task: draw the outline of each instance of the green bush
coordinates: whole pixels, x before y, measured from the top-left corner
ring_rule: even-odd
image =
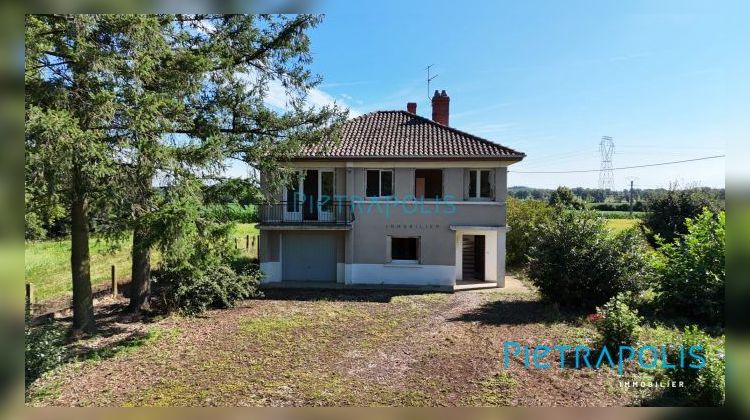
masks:
[[[238,265],[239,253],[231,239],[232,223],[218,223],[210,219],[204,219],[188,220],[180,227],[180,213],[176,213],[173,221],[165,222],[163,229],[168,233],[163,235],[171,240],[159,242],[162,259],[160,265],[153,273],[155,295],[160,297],[163,304],[170,310],[176,310],[188,315],[198,314],[211,307],[223,308],[232,306],[236,301],[261,295],[257,287],[262,274],[255,264]]]
[[[724,324],[725,290],[725,212],[715,214],[706,209],[694,219],[686,220],[687,233],[679,236],[671,243],[662,244],[659,250],[662,257],[656,260],[654,266],[657,274],[656,291],[656,306],[663,314],[679,316],[689,315],[690,321],[714,324]]]
[[[603,203],[593,203],[589,205],[590,209],[604,212],[608,212],[612,211],[617,212],[630,212],[630,203],[609,203],[605,202]],[[635,201],[633,204],[633,212],[642,212],[644,209],[644,203],[641,201]]]
[[[619,348],[622,345],[632,345],[637,343],[642,320],[636,309],[631,309],[627,302],[628,298],[622,294],[618,294],[601,307],[597,308],[597,313],[600,317],[596,322],[596,327],[602,338],[602,344],[606,346],[611,350]]]
[[[508,198],[507,203],[507,223],[510,229],[507,233],[506,242],[506,246],[507,252],[506,261],[509,266],[524,266],[527,262],[527,255],[535,239],[533,232],[536,227],[540,224],[548,221],[552,214],[553,208],[543,201],[532,199],[527,199],[521,200],[513,198]]]
[[[253,205],[244,205],[236,203],[231,203],[227,204],[210,204],[203,206],[202,213],[203,216],[219,223],[237,222],[238,223],[253,223],[258,222],[258,215],[257,206]]]
[[[717,339],[711,337],[694,325],[684,328],[681,341],[677,346],[669,346],[668,360],[680,360],[678,345],[682,346],[685,352],[685,364],[683,368],[667,369],[667,373],[672,381],[683,382],[684,386],[675,388],[677,394],[689,404],[701,406],[716,406],[723,405],[725,401],[725,378],[724,337]],[[689,368],[690,363],[698,364],[699,360],[688,356],[687,352],[690,347],[698,344],[704,348],[705,366],[699,369]]]
[[[30,212],[25,212],[25,240],[40,240],[45,238],[48,232],[44,228],[40,219],[36,213]]]
[[[580,209],[586,208],[584,202],[579,198],[573,194],[572,190],[564,186],[560,186],[554,191],[551,194],[548,201],[551,206],[557,206],[565,208]]]
[[[258,269],[251,269],[242,273],[235,272],[229,265],[218,265],[218,266],[202,269],[191,266],[184,266],[176,268],[163,267],[155,271],[154,279],[164,303],[169,310],[175,310],[187,315],[196,315],[210,308],[225,308],[232,307],[237,301],[260,296],[258,285],[261,274]]]
[[[649,260],[651,255],[645,242],[637,232],[628,230],[613,236],[607,228],[605,221],[590,211],[562,211],[554,213],[549,221],[541,224],[533,231],[534,243],[529,252],[528,275],[545,299],[567,306],[590,309],[602,304],[619,293],[628,291],[637,292],[643,289],[646,281],[651,276]]]
[[[30,384],[44,373],[58,366],[63,363],[66,353],[65,346],[65,335],[64,331],[56,326],[47,324],[39,326],[31,326],[29,317],[27,312],[24,332],[25,338],[25,385],[27,388]]]
[[[646,202],[647,212],[643,225],[648,238],[652,245],[658,245],[657,235],[668,243],[672,241],[679,235],[687,232],[686,219],[695,217],[702,213],[705,207],[714,212],[718,212],[721,208],[715,197],[708,192],[698,189],[687,189],[685,190],[672,190],[660,192],[649,197]]]

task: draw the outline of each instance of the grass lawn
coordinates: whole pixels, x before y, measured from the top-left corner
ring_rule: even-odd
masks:
[[[607,226],[612,229],[614,233],[618,233],[628,229],[636,225],[642,221],[639,219],[606,219]]]
[[[558,369],[555,354],[541,361],[553,363],[550,369],[525,368],[522,355],[511,357],[508,367],[503,366],[503,341],[514,341],[529,345],[592,345],[598,334],[582,316],[566,315],[530,291],[495,290],[418,295],[389,292],[268,291],[265,299],[249,300],[232,309],[208,311],[205,316],[189,318],[173,316],[142,324],[118,318],[120,301],[98,310],[100,330],[111,332],[75,344],[76,351],[89,350],[89,354],[44,375],[29,387],[26,404],[37,406],[336,406],[402,406],[521,405],[525,406],[578,405],[601,406],[638,404],[652,399],[662,390],[623,388],[618,381],[642,379],[651,373],[629,368],[621,378],[614,369]]]
[[[25,246],[25,281],[35,284],[37,301],[62,297],[72,293],[72,283],[70,269],[70,239],[63,240],[51,240],[27,242]],[[91,275],[92,285],[108,284],[111,278],[110,269],[111,265],[115,264],[118,280],[124,281],[130,278],[131,272],[130,247],[130,238],[118,248],[113,250],[105,241],[98,241],[94,238],[90,241],[91,265]],[[234,236],[238,238],[239,247],[244,248],[246,235],[254,236],[259,234],[257,228],[254,224],[237,224],[235,228]],[[251,246],[251,250],[243,251],[252,257],[256,257],[256,249]],[[154,255],[153,261],[158,263],[158,255]]]

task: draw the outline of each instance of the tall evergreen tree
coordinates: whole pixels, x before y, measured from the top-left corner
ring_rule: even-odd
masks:
[[[337,106],[307,107],[306,94],[321,81],[307,69],[311,60],[307,31],[321,22],[320,16],[214,15],[130,15],[56,16],[27,17],[26,62],[27,109],[27,190],[39,198],[53,190],[57,195],[62,184],[69,190],[73,248],[72,263],[75,307],[80,316],[73,328],[89,332],[93,327],[88,269],[88,221],[93,201],[98,209],[109,209],[105,226],[115,232],[133,229],[131,310],[137,312],[147,307],[151,267],[150,252],[155,243],[170,241],[176,230],[162,227],[188,195],[199,195],[200,189],[176,185],[219,175],[227,158],[241,159],[256,168],[278,173],[280,163],[296,153],[302,145],[336,134],[336,127],[347,114]],[[268,107],[265,100],[271,89],[284,92],[288,106],[282,110]],[[156,188],[175,188],[180,194],[158,194]]]

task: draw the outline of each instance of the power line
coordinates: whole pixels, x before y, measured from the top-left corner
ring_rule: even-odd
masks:
[[[726,157],[724,155],[716,155],[710,156],[683,160],[650,164],[621,167],[611,168],[608,170],[619,170],[639,168],[659,166],[682,163],[696,161],[720,158]],[[591,169],[589,170],[582,170],[560,171],[509,171],[507,172],[520,173],[554,174],[573,173],[601,172],[601,169]]]

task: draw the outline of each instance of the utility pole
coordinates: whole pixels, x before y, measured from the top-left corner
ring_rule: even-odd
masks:
[[[632,218],[633,208],[633,186],[634,182],[632,179],[630,182],[630,187],[629,206],[629,214],[630,218]]]

